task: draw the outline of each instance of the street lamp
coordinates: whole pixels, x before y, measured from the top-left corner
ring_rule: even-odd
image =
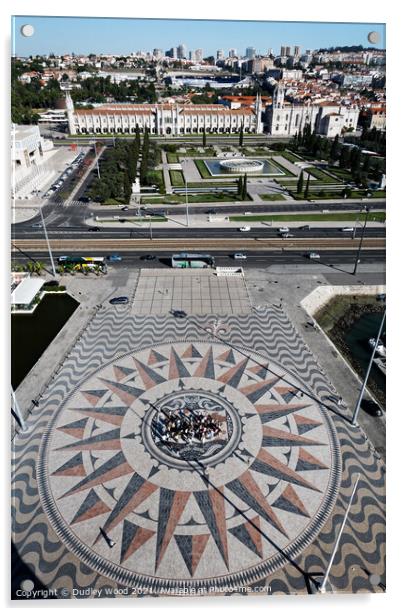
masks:
[[[94,147],[95,157],[97,169],[98,179],[100,179],[100,175],[99,164],[97,156],[96,143],[96,141],[94,141]]]
[[[56,277],[56,271],[52,253],[46,227],[45,221],[43,216],[42,207],[39,208],[39,209],[43,227],[46,241],[50,258],[53,274],[54,277]]]
[[[366,214],[361,236],[358,249],[354,266],[353,275],[356,275],[357,271],[358,264],[360,260],[360,255],[363,241],[366,227],[368,219],[368,215],[370,210],[367,206],[365,209]]]
[[[189,217],[188,200],[187,182],[187,180],[185,177],[185,186],[186,204],[186,224],[188,228],[189,226]]]

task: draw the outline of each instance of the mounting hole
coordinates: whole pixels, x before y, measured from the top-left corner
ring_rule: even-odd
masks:
[[[34,33],[34,28],[33,26],[29,24],[22,25],[20,31],[23,36],[27,37],[31,37]]]
[[[369,33],[367,37],[369,42],[373,44],[377,44],[379,42],[380,38],[380,36],[378,32],[377,31],[373,31]]]
[[[20,586],[22,590],[26,591],[27,592],[31,592],[34,588],[34,583],[32,580],[28,579],[22,581]]]

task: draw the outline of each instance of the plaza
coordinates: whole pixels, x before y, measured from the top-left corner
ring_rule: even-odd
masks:
[[[248,286],[240,277],[232,289],[225,280],[228,302],[204,308],[196,297],[201,287],[205,298],[220,294],[207,276],[193,287],[194,272],[141,271],[134,284],[122,277],[120,283],[133,288],[128,306],[113,306],[100,301],[79,333],[28,419],[28,430],[14,437],[14,542],[20,558],[46,588],[64,588],[67,596],[128,588],[139,588],[142,595],[181,594],[182,589],[220,594],[228,587],[264,588],[264,594],[311,592],[315,577],[325,571],[336,531],[343,516],[357,471],[363,474],[329,579],[336,593],[374,591],[365,571],[384,577],[384,466],[360,428],[349,424],[350,409],[335,402],[337,392],[294,324],[293,310],[276,305],[276,292],[271,291],[271,302],[255,302],[259,289],[247,293],[248,304],[241,308],[229,303]],[[162,411],[178,414],[184,409],[197,415],[209,414],[221,423],[221,433],[203,443],[167,442],[160,438],[158,423]],[[176,288],[173,278],[190,285],[192,297],[184,318],[178,318],[164,306],[150,309],[156,290]],[[151,302],[147,311],[140,309],[145,300]]]

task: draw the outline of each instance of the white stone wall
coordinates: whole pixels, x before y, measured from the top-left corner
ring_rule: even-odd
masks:
[[[334,297],[341,295],[374,295],[386,292],[386,285],[344,285],[334,286],[326,285],[315,289],[301,301],[301,305],[311,317],[313,316]]]

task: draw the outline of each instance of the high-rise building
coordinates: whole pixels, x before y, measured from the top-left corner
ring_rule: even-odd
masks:
[[[183,44],[179,44],[177,48],[177,58],[180,59],[185,59],[186,57],[186,46]]]
[[[282,57],[286,56],[286,46],[282,45],[280,49],[280,56]]]
[[[267,56],[274,56],[274,52],[272,48],[269,48],[267,51]]]
[[[203,49],[199,48],[194,51],[194,60],[198,62],[201,62],[203,59]]]
[[[301,47],[297,45],[295,45],[294,48],[294,56],[298,58],[299,56],[300,58],[301,52]]]
[[[256,54],[256,49],[253,47],[247,47],[246,50],[245,54],[248,59],[254,59],[254,58]]]
[[[159,59],[163,57],[163,53],[162,49],[155,48],[153,51],[153,54],[154,58]]]
[[[290,46],[286,46],[285,49],[285,54],[283,55],[287,56],[291,56],[292,55],[291,51],[291,47]]]
[[[233,48],[230,48],[228,54],[230,59],[231,58],[236,57],[237,55],[237,49]]]
[[[224,50],[220,49],[218,49],[216,53],[216,60],[224,60]]]
[[[171,49],[165,52],[165,55],[168,57],[175,59],[177,59],[178,56],[177,49],[176,47],[172,47]]]

